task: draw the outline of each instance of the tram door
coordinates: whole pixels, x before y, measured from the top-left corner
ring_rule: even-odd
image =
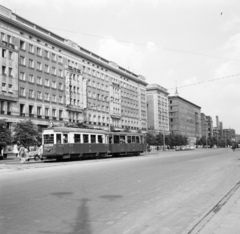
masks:
[[[69,147],[68,134],[63,134],[63,154],[69,154]]]
[[[62,134],[61,133],[57,133],[56,136],[56,153],[60,155],[63,154],[63,150],[64,146],[62,143]]]

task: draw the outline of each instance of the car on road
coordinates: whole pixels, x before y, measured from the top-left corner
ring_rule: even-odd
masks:
[[[36,146],[32,147],[29,147],[28,158],[27,156],[27,161],[31,161],[29,160],[34,159],[36,161],[42,160],[42,158],[39,152],[39,147],[35,147]]]

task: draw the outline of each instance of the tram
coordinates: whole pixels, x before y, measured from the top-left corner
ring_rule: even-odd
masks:
[[[104,130],[88,129],[75,128],[63,127],[51,127],[43,130],[42,145],[43,146],[42,153],[42,159],[53,159],[60,160],[70,158],[81,158],[94,157],[99,158],[99,157],[129,155],[139,155],[146,150],[146,145],[144,136],[140,133],[124,132],[109,132]]]

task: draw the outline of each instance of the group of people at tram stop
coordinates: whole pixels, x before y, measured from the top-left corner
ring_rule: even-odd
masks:
[[[23,163],[30,160],[29,153],[29,152],[28,148],[24,147],[23,143],[22,145],[21,143],[18,148],[18,154],[19,160]],[[42,152],[42,148],[43,150],[42,144],[38,149],[38,154],[41,158]]]

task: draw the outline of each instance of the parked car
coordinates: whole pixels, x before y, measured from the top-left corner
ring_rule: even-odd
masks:
[[[180,151],[180,146],[176,146],[175,149],[175,151]]]
[[[33,146],[35,147],[29,147],[28,157],[27,161],[30,161],[30,159],[35,159],[33,160],[38,161],[42,159],[40,154],[39,151],[39,147]]]

